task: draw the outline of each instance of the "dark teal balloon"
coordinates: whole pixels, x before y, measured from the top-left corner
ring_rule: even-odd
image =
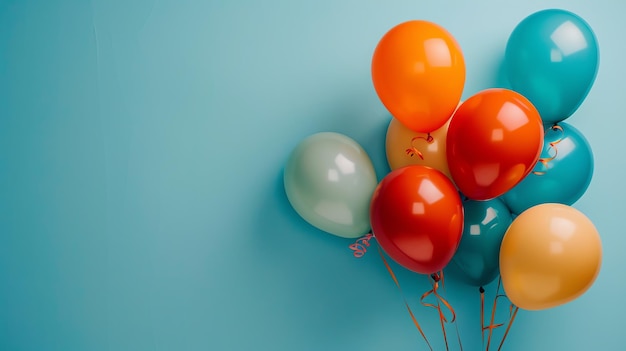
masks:
[[[467,200],[463,202],[464,210],[464,229],[460,244],[452,260],[452,264],[456,266],[458,273],[466,283],[476,286],[484,286],[494,280],[499,274],[499,256],[500,246],[505,233],[512,221],[512,216],[507,207],[499,198],[486,201]]]
[[[582,18],[568,11],[557,9],[551,9],[534,13],[518,24],[508,40],[505,57],[506,69],[512,89],[527,97],[538,110],[545,124],[554,124],[567,118],[575,112],[587,95],[596,77],[599,61],[599,54],[597,40],[591,28]]]
[[[591,182],[594,166],[593,154],[589,144],[581,132],[567,123],[559,123],[558,125],[546,128],[545,132],[543,149],[540,157],[545,160],[544,163],[539,162],[532,172],[511,190],[503,195],[502,198],[513,213],[519,214],[530,207],[544,203],[557,203],[572,205],[583,195]]]

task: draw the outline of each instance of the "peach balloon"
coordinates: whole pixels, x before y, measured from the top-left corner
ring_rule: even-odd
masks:
[[[431,133],[421,133],[415,132],[404,125],[398,119],[392,118],[387,131],[386,138],[386,152],[387,160],[392,171],[393,170],[410,165],[421,165],[430,167],[439,170],[451,179],[446,154],[446,136],[449,124],[449,120],[443,126]]]
[[[576,299],[588,290],[595,280],[601,267],[602,253],[600,236],[594,225],[583,213],[567,205],[550,203],[534,206],[523,212],[514,220],[504,236],[500,251],[500,270],[504,289],[511,302],[522,309],[531,310],[541,310],[561,305]]]

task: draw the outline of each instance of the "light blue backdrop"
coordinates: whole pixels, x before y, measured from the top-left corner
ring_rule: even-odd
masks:
[[[463,48],[467,64],[465,98],[485,87],[506,86],[501,67],[505,43],[514,26],[529,13],[548,7],[561,7],[578,13],[590,23],[600,40],[601,65],[595,86],[578,112],[568,120],[586,135],[596,155],[596,172],[587,194],[575,205],[590,217],[602,235],[605,256],[601,275],[588,293],[568,305],[541,312],[520,312],[505,345],[505,350],[616,350],[624,348],[626,241],[623,230],[626,169],[622,155],[625,125],[623,118],[626,3],[618,1],[387,1],[73,0],[0,0],[0,350],[425,350],[425,346],[404,308],[402,297],[374,251],[359,260],[351,257],[347,241],[310,228],[289,206],[281,183],[282,169],[290,151],[303,138],[317,131],[339,131],[357,140],[370,153],[380,178],[387,172],[384,155],[384,134],[390,117],[375,95],[369,75],[370,57],[379,38],[396,23],[415,18],[431,20],[447,27]],[[459,328],[465,350],[480,350],[478,291],[449,278],[446,295],[459,315]],[[395,267],[407,298],[437,351],[444,347],[435,311],[418,306],[418,298],[428,287],[426,278]],[[452,349],[456,349],[454,326],[450,327]],[[497,318],[506,320],[506,305]],[[496,285],[489,285],[489,304]]]

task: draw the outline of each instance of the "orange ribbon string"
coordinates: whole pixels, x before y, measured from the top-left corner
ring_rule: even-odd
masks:
[[[462,342],[460,335],[458,324],[453,322],[455,327],[455,331],[457,336],[457,340],[459,344],[460,351],[463,351],[463,347]],[[444,274],[444,270],[440,271],[440,277],[441,285],[444,290],[444,292],[446,292]],[[451,311],[454,313],[453,309],[450,306]]]
[[[479,289],[480,297],[480,306],[481,304],[480,313],[481,332],[482,334],[482,344],[484,350],[485,335],[484,316],[485,305],[484,307],[484,295],[485,291],[482,285]]]
[[[463,347],[461,339],[459,330],[458,323],[454,323],[457,336],[458,344],[459,342],[460,351],[463,351]]]
[[[353,253],[354,257],[360,258],[361,257],[367,252],[367,248],[371,245],[369,241],[374,238],[372,233],[369,233],[364,236],[357,239],[356,242],[350,245],[349,248],[354,251]]]
[[[496,310],[497,308],[497,301],[499,297],[504,296],[499,294],[501,282],[501,278],[499,278],[496,292],[496,296],[495,296],[493,305],[490,323],[488,326],[483,326],[483,329],[489,329],[486,351],[488,351],[490,346],[491,339],[493,332],[493,330],[497,328],[502,326],[504,324],[494,324]]]
[[[402,296],[406,307],[413,322],[416,327],[425,341],[431,351],[434,350],[433,349],[424,332],[422,328],[418,322],[414,314],[402,292],[401,287],[397,278],[391,267],[387,261],[380,247],[378,247],[379,254],[384,264]]]
[[[421,136],[417,136],[413,138],[412,137],[410,149],[409,147],[404,151],[412,158],[415,154],[416,155],[422,160],[424,160],[424,157],[421,151],[415,146],[414,142],[418,140],[425,140],[428,144],[432,144],[434,142],[434,138],[429,134],[431,133],[427,133],[426,137]]]
[[[561,137],[554,141],[549,143],[550,148],[554,150],[554,155],[550,157],[539,158],[537,162],[542,164],[545,170],[546,171],[533,171],[532,173],[536,175],[543,175],[547,172],[548,166],[550,161],[554,160],[557,156],[558,152],[556,145],[562,141],[563,139],[563,128],[556,124],[550,128],[554,131],[560,131],[561,133]]]
[[[445,324],[449,321],[444,314],[441,305],[443,304],[450,312],[452,316],[450,322],[453,323],[456,319],[456,314],[454,310],[450,304],[438,293],[439,285],[442,276],[442,272],[431,274],[432,284],[433,288],[422,295],[420,299],[420,303],[424,306],[433,308],[437,310],[439,314],[441,327],[444,340],[446,346],[446,350],[449,350],[449,347],[447,339],[447,334],[445,328]],[[431,294],[436,298],[437,302],[436,304],[428,303],[424,301]]]
[[[502,347],[510,329],[514,321],[516,316],[519,309],[519,307],[515,306],[514,309],[512,304],[511,303],[512,312],[509,322],[502,339],[500,344],[498,348],[498,351],[500,351]]]
[[[454,310],[447,300],[441,296],[438,292],[440,282],[442,282],[442,272],[438,272],[431,275],[432,283],[433,288],[425,293],[421,296],[420,301],[423,306],[429,307],[437,309],[437,305],[425,302],[424,301],[425,298],[431,295],[431,294],[435,296],[439,305],[441,304],[445,305],[451,313],[452,317],[450,323],[454,322],[456,319],[456,314]],[[443,315],[444,322],[448,322],[448,319]]]

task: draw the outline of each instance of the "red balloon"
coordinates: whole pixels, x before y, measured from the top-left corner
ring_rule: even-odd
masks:
[[[432,274],[444,268],[452,258],[460,242],[463,229],[463,209],[460,197],[454,185],[444,174],[437,170],[424,166],[412,165],[394,170],[383,179],[375,190],[370,206],[370,217],[373,234],[382,248],[394,261],[412,271],[424,274]]]
[[[487,200],[500,196],[515,186],[531,171],[538,161],[543,145],[544,130],[539,113],[528,99],[516,92],[505,89],[488,89],[478,93],[462,103],[453,116],[449,126],[447,138],[447,155],[450,172],[455,183],[464,195],[475,200]]]

